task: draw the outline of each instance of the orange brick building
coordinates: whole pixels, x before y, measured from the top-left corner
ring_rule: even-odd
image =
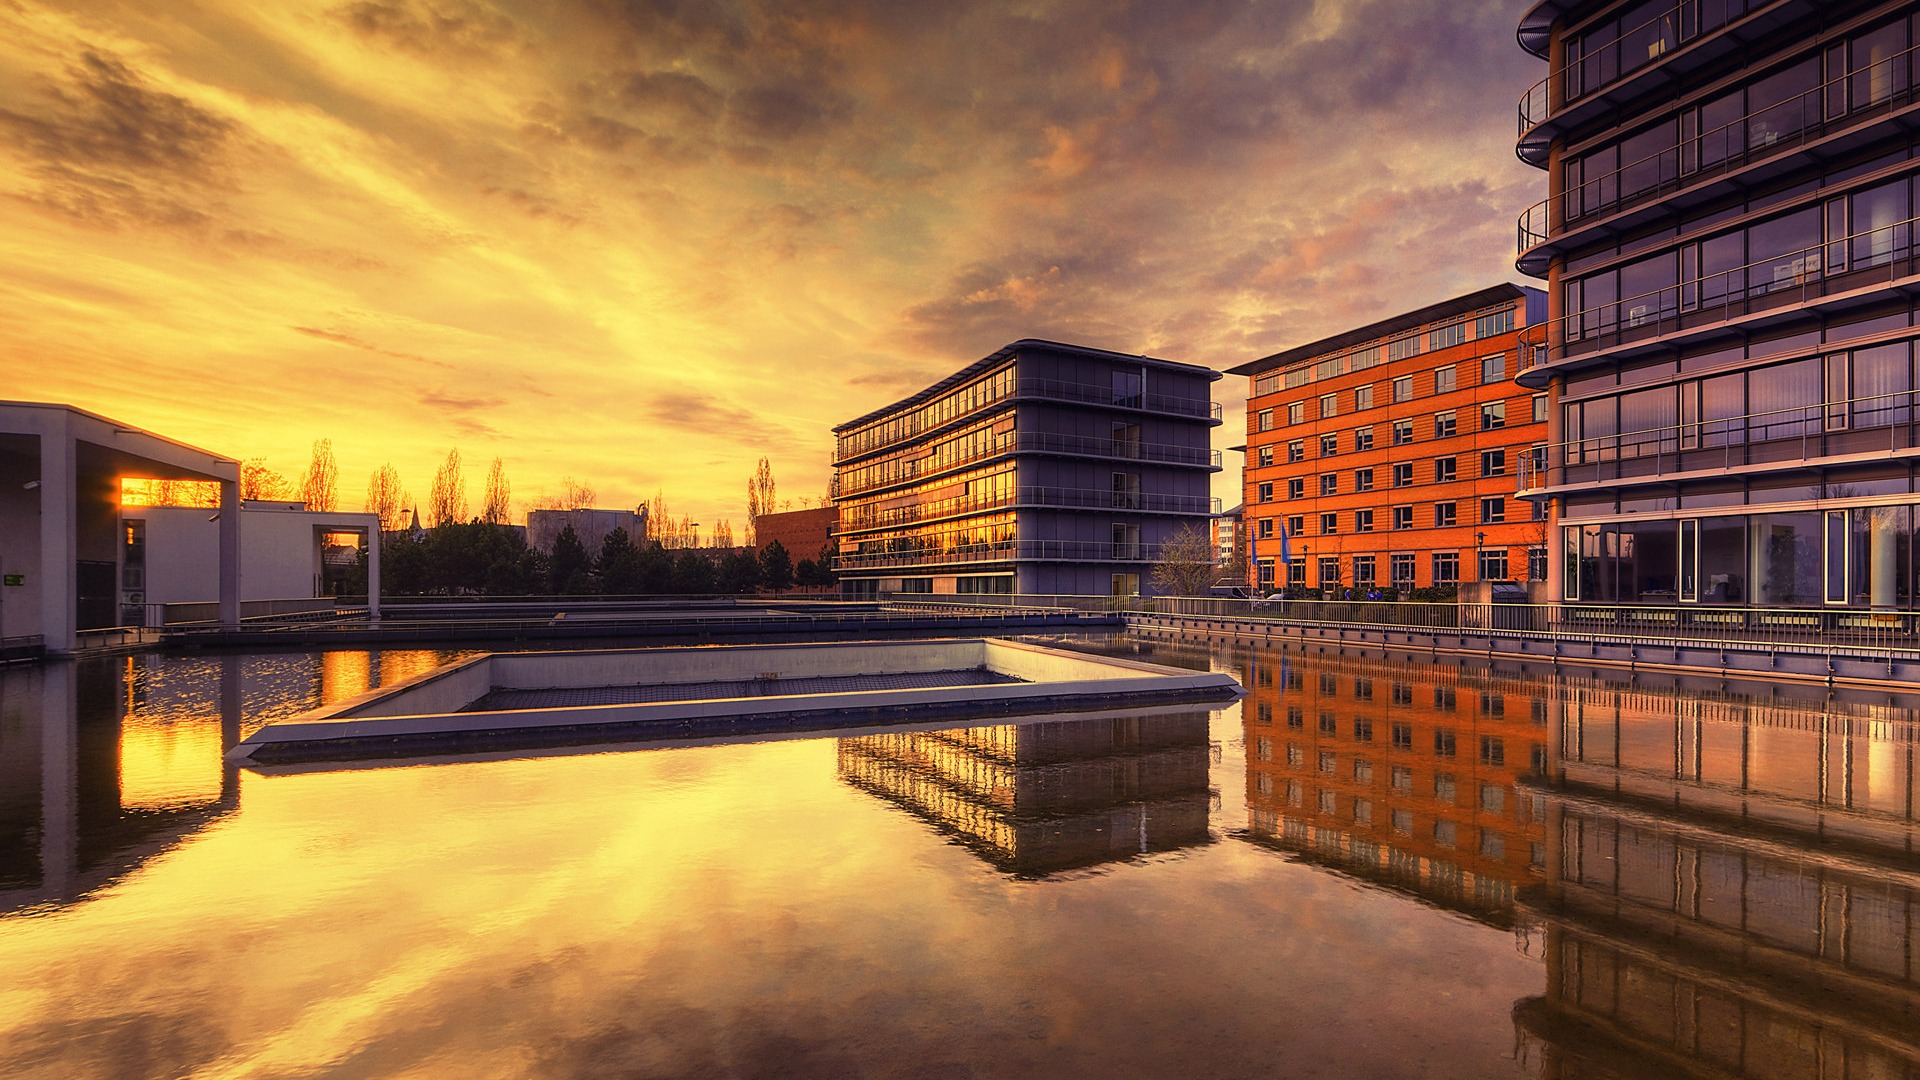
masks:
[[[1516,385],[1521,329],[1545,316],[1543,292],[1503,283],[1229,369],[1250,379],[1244,493],[1245,521],[1260,586],[1363,591],[1451,585],[1480,580],[1546,580],[1548,507],[1515,498],[1521,458],[1547,442],[1547,398]]]

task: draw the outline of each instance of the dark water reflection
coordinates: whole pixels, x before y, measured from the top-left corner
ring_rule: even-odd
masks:
[[[1078,646],[1236,672],[1250,692],[1230,709],[281,776],[227,770],[220,753],[259,723],[417,674],[457,654],[419,651],[129,660],[0,672],[0,1068],[8,1076],[1591,1076],[1920,1077],[1920,858],[1915,849],[1915,715],[1905,697],[1847,700],[1428,663],[1126,638]]]

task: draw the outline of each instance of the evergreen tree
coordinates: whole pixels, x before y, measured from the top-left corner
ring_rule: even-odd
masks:
[[[752,591],[761,581],[761,563],[749,551],[741,550],[728,554],[721,562],[718,575],[718,586],[720,591],[728,593],[744,593]]]
[[[591,561],[575,531],[569,523],[556,539],[550,560],[548,582],[549,592],[561,595],[581,595],[589,592]]]
[[[777,595],[794,583],[794,570],[790,556],[781,541],[775,540],[762,549],[759,560],[762,582]]]
[[[682,595],[698,595],[710,593],[714,590],[714,566],[706,555],[694,549],[681,549],[672,559],[671,592]]]
[[[632,595],[640,592],[640,567],[639,552],[633,545],[624,528],[616,528],[605,537],[595,567],[595,573],[601,593],[608,595]]]

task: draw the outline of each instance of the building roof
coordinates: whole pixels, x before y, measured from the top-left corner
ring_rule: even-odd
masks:
[[[1360,345],[1410,329],[1458,315],[1464,315],[1502,302],[1524,298],[1528,293],[1526,289],[1508,282],[1496,285],[1433,304],[1329,337],[1295,347],[1227,370],[1228,374],[1255,375],[1282,368],[1329,353]]]
[[[1221,378],[1221,373],[1215,369],[1141,355],[1127,354],[1040,339],[1027,338],[1012,342],[986,357],[974,362],[920,391],[907,397],[836,426],[831,430],[836,434],[853,429],[901,409],[921,404],[965,383],[1010,359],[1023,349],[1038,349],[1105,359],[1121,360],[1183,373],[1206,376],[1210,382]]]

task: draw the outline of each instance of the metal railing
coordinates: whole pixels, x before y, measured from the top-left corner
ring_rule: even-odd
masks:
[[[1673,423],[1616,434],[1571,439],[1532,448],[1521,471],[1521,491],[1535,491],[1558,486],[1701,471],[1725,471],[1741,465],[1807,462],[1830,456],[1906,450],[1916,447],[1914,421],[1920,406],[1920,391],[1905,391],[1807,404],[1722,418]]]
[[[1888,284],[1915,273],[1913,231],[1920,218],[1909,218],[1893,224],[1831,238],[1820,243],[1631,296],[1582,308],[1552,320],[1562,357],[1574,343],[1591,342],[1603,348],[1606,339],[1653,337],[1707,323],[1720,323],[1756,310],[1770,310],[1783,301],[1805,304],[1833,291],[1863,288],[1881,279],[1873,271],[1883,271]]]
[[[835,568],[842,571],[948,565],[959,563],[1001,563],[1019,560],[1063,560],[1097,562],[1152,562],[1161,558],[1161,546],[1137,542],[1068,541],[1056,540],[1016,540],[997,543],[963,544],[948,548],[911,548],[893,551],[840,554]]]
[[[1041,486],[1020,486],[1016,491],[964,496],[894,508],[872,514],[860,513],[866,504],[853,506],[838,522],[841,533],[905,525],[980,512],[1019,506],[1039,508],[1114,509],[1154,513],[1219,514],[1222,505],[1220,498],[1139,492],[1124,492],[1098,488],[1060,488]]]
[[[1521,255],[1549,241],[1565,224],[1671,194],[1698,182],[1712,173],[1721,173],[1786,152],[1815,138],[1863,124],[1881,115],[1881,106],[1901,106],[1915,100],[1915,85],[1905,77],[1919,46],[1830,80],[1791,100],[1747,114],[1677,145],[1657,152],[1569,188],[1525,210],[1518,219],[1518,251]],[[1868,101],[1851,103],[1849,87],[1862,78],[1869,84]],[[1876,78],[1884,78],[1887,89],[1876,95],[1871,88]],[[1839,95],[1838,112],[1833,101]]]
[[[844,436],[836,443],[833,464],[910,442],[926,432],[949,426],[999,406],[1004,402],[1021,397],[1047,399],[1111,406],[1197,419],[1224,420],[1223,404],[1204,398],[1137,391],[1130,393],[1116,391],[1108,384],[1024,377],[1016,379],[1011,393],[985,396],[972,407],[930,421],[921,419],[919,408],[902,418],[897,434],[887,438]]]
[[[1142,442],[1138,440],[1025,431],[1015,431],[993,439],[991,445],[956,456],[905,460],[898,474],[857,485],[846,481],[846,476],[836,477],[832,492],[836,499],[903,485],[976,463],[1017,453],[1056,453],[1124,460],[1221,468],[1223,464],[1222,452],[1204,447]]]

